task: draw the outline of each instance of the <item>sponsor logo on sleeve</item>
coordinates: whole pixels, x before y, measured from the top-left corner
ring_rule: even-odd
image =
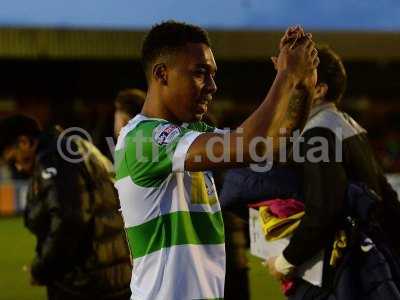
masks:
[[[181,132],[181,130],[179,126],[172,124],[160,124],[154,131],[153,138],[156,143],[160,145],[164,145],[168,144],[173,141],[176,137],[178,137]]]

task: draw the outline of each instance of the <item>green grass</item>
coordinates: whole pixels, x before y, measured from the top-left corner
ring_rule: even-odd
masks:
[[[26,273],[22,269],[24,265],[29,264],[33,257],[35,240],[33,236],[23,227],[23,223],[21,218],[0,218],[0,300],[36,300],[45,299],[45,289],[41,287],[32,287],[29,283],[29,278]]]
[[[261,264],[262,260],[249,254],[248,253],[249,265],[250,291],[251,296],[251,300],[282,300],[286,299],[280,290],[280,284],[269,275],[266,267]]]
[[[22,218],[0,218],[0,300],[37,300],[46,299],[45,288],[30,286],[28,276],[22,269],[23,266],[31,261],[33,256],[34,250],[35,238],[23,227]],[[251,300],[279,300],[284,299],[279,289],[279,284],[268,276],[266,268],[261,265],[261,260],[249,255],[249,268]]]

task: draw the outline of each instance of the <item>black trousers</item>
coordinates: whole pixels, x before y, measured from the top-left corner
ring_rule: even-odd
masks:
[[[315,286],[301,279],[297,279],[299,280],[296,280],[296,286],[293,294],[289,296],[288,295],[288,300],[336,300],[335,296],[331,294],[325,290],[317,286]]]

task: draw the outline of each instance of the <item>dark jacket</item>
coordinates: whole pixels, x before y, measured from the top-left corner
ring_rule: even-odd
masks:
[[[129,286],[131,271],[129,252],[125,239],[122,219],[118,211],[119,207],[110,172],[110,164],[93,145],[83,140],[60,139],[61,143],[57,144],[57,137],[52,135],[42,135],[39,140],[36,163],[27,198],[27,205],[24,218],[26,226],[37,236],[36,255],[31,267],[31,272],[34,279],[45,285],[60,289],[72,295],[76,294],[92,296],[97,294],[100,299],[123,293],[129,293]],[[68,154],[68,147],[80,154],[63,156]]]
[[[382,200],[364,184],[350,184],[346,198],[346,219],[343,224],[343,228],[346,230],[349,242],[345,254],[332,282],[332,288],[329,294],[339,300],[351,300],[355,299],[364,300],[400,300],[400,257],[394,253],[388,242],[380,225],[374,217],[377,208]],[[313,291],[317,292],[317,289],[312,287]],[[307,298],[300,298],[306,300]]]
[[[374,193],[364,184],[357,184],[349,184],[348,192],[346,194],[346,219],[343,223],[343,229],[347,232],[348,244],[343,253],[345,255],[341,258],[341,262],[335,273],[331,288],[319,288],[301,279],[297,279],[295,283],[296,288],[288,298],[290,300],[384,300],[400,300],[400,258],[394,254],[392,250],[382,234],[382,230],[378,223],[374,221],[373,215],[380,201],[378,196]]]

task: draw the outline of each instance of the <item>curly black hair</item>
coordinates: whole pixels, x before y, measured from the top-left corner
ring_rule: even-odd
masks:
[[[147,78],[149,78],[152,66],[156,59],[162,56],[177,52],[188,43],[203,43],[210,47],[211,45],[207,32],[200,27],[193,25],[175,21],[173,20],[169,20],[153,26],[146,36],[143,42],[141,55],[143,67]]]

